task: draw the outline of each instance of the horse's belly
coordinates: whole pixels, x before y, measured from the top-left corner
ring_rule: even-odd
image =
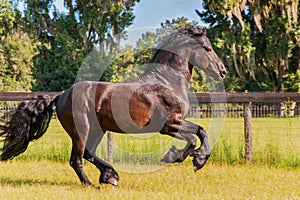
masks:
[[[120,103],[115,103],[108,100],[102,103],[101,109],[97,109],[97,115],[100,125],[103,129],[108,130],[115,132],[126,133],[133,133],[144,132],[143,129],[149,122],[151,120],[151,116],[149,108],[144,103],[138,102],[134,102],[134,104],[127,102],[126,103],[122,102],[122,98],[117,101]]]

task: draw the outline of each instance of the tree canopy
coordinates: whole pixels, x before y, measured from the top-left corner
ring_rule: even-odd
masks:
[[[54,0],[46,0],[42,1],[38,0],[19,1],[15,2],[6,0],[1,0],[0,31],[2,44],[1,53],[2,54],[0,62],[2,66],[0,70],[1,77],[0,82],[3,91],[17,91],[22,90],[45,91],[61,91],[71,86],[74,82],[77,71],[85,58],[94,48],[104,52],[110,52],[114,43],[118,43],[126,29],[134,20],[133,7],[140,0],[117,0],[113,1],[103,0],[65,0],[64,4],[68,12],[59,11],[54,4]],[[23,3],[23,7],[21,10],[19,4]]]
[[[263,1],[249,1],[247,0],[237,1],[217,0],[219,1],[205,0],[204,10],[198,13],[201,19],[210,25],[209,34],[217,47],[223,50],[219,52],[230,71],[226,87],[230,90],[260,90],[279,91],[300,90],[299,86],[297,87],[290,87],[291,83],[298,85],[300,79],[299,75],[300,65],[300,43],[299,4],[297,0]]]
[[[0,91],[63,91],[75,83],[78,70],[91,58],[90,52],[97,52],[91,56],[102,55],[106,56],[102,64],[109,65],[101,77],[101,81],[114,81],[129,80],[142,72],[144,64],[150,59],[154,47],[159,43],[162,30],[173,30],[185,25],[192,25],[200,27],[197,22],[191,22],[184,17],[166,20],[156,32],[147,32],[141,35],[136,45],[121,48],[121,40],[126,37],[126,30],[133,23],[134,17],[133,8],[140,0],[64,0],[65,11],[58,10],[55,6],[55,0],[22,0],[16,1],[0,0],[0,35],[1,39],[0,54]],[[263,1],[242,0],[238,1],[220,0],[204,0],[203,9],[197,12],[200,20],[208,24],[207,34],[216,51],[223,61],[229,72],[224,84],[227,91],[300,91],[300,34],[299,15],[300,5],[297,0]],[[191,86],[195,91],[206,91],[211,88],[210,81],[200,72],[195,72]],[[89,79],[99,72],[95,70],[78,79]]]
[[[31,38],[29,36],[24,30],[22,26],[20,26],[21,22],[21,13],[10,3],[6,1],[0,1],[1,12],[0,17],[0,35],[1,39],[0,54],[0,91],[31,91],[31,85],[34,81],[31,71],[32,63],[31,61],[33,57],[37,52],[36,48],[36,44],[32,42]]]

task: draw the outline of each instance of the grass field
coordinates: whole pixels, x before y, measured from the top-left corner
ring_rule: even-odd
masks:
[[[67,163],[61,163],[49,161],[30,162],[28,161],[13,161],[6,163],[0,163],[0,199],[7,199],[11,200],[18,199],[30,200],[35,199],[92,199],[152,199],[181,199],[253,199],[300,199],[300,171],[295,169],[281,169],[271,168],[264,166],[241,165],[235,166],[215,165],[209,164],[198,172],[194,174],[191,165],[181,164],[170,165],[157,171],[150,173],[136,174],[120,172],[121,179],[118,187],[108,185],[97,185],[99,176],[97,169],[89,164],[85,165],[86,170],[88,175],[91,179],[100,189],[95,189],[91,187],[85,187],[81,186],[76,176]]]
[[[265,165],[279,167],[285,167],[300,168],[300,118],[253,118],[253,162],[260,165]],[[184,147],[185,143],[167,136],[163,136],[159,134],[150,134],[130,135],[114,134],[115,147],[115,162],[130,162],[143,164],[148,163],[153,163],[158,164],[163,154],[167,151],[174,145],[178,148]],[[244,164],[244,149],[243,118],[228,118],[224,120],[222,119],[215,123],[216,119],[201,119],[200,123],[214,138],[215,144],[211,144],[212,148],[212,154],[209,162],[221,164]],[[46,134],[42,138],[35,142],[31,143],[27,151],[15,159],[19,160],[48,160],[62,162],[66,162],[69,160],[71,148],[71,141],[57,120],[52,120],[49,128]],[[102,158],[107,158],[107,139],[104,137],[98,149],[98,155]],[[216,125],[221,127],[215,128]],[[192,121],[197,122],[193,118]],[[219,133],[215,132],[222,131]]]
[[[244,161],[243,119],[234,119],[228,118],[221,123],[220,136],[212,150],[212,156],[207,165],[197,173],[193,172],[190,158],[182,164],[162,165],[158,162],[162,153],[174,144],[179,147],[185,144],[163,135],[158,134],[133,136],[127,136],[115,134],[115,166],[121,178],[118,187],[98,184],[99,173],[97,169],[89,163],[85,163],[86,172],[93,183],[101,188],[95,189],[91,187],[82,187],[75,173],[68,163],[71,147],[71,140],[61,127],[57,120],[52,120],[49,129],[44,137],[30,145],[26,152],[13,160],[5,163],[0,163],[0,199],[143,199],[300,199],[300,127],[299,118],[267,118],[253,119],[253,163],[249,164]],[[200,123],[212,134],[216,123],[212,123],[211,119],[203,119]],[[105,156],[107,145],[104,138],[103,143],[98,150],[99,155]],[[145,173],[127,173],[138,169]]]

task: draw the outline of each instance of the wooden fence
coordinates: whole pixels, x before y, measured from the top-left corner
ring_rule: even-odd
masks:
[[[238,104],[239,108],[234,110],[237,114],[244,118],[244,127],[245,149],[245,159],[248,161],[252,161],[252,116],[259,117],[268,116],[272,113],[277,113],[276,117],[277,116],[300,116],[300,108],[299,104],[300,100],[300,93],[284,92],[286,93],[270,92],[253,92],[249,93],[196,93],[190,94],[190,102],[192,106],[190,112],[193,113],[193,109],[199,109],[199,104],[203,105],[207,104]],[[0,102],[19,101],[27,100],[35,96],[40,95],[48,95],[53,97],[61,93],[58,92],[0,92]],[[201,109],[200,113],[207,117],[212,116],[214,111],[209,108]],[[265,106],[257,107],[258,106],[253,107],[254,104],[264,105],[265,104],[273,104],[273,108],[271,109]],[[109,149],[108,160],[112,159],[113,150]],[[112,134],[108,134],[109,141],[111,141],[113,136]],[[232,113],[224,113],[227,111],[224,111],[223,115],[232,115]],[[108,145],[110,149],[114,145]],[[261,110],[264,112],[257,112]],[[1,110],[1,103],[0,108]]]

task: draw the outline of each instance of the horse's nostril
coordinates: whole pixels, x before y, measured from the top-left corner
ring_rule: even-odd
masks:
[[[223,79],[226,75],[228,73],[225,71],[221,71],[220,74]]]

